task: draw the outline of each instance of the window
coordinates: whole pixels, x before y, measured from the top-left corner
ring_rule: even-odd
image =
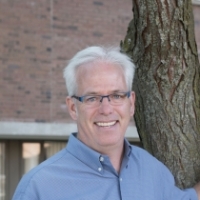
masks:
[[[66,142],[58,141],[34,141],[14,140],[8,140],[0,142],[0,200],[8,200],[12,199],[13,194],[19,181],[20,181],[22,175],[26,173],[41,162],[47,159],[66,146]]]
[[[23,142],[22,145],[22,174],[24,174],[36,166],[41,162],[45,160],[53,155],[57,152],[64,148],[66,146],[66,142],[54,142],[49,141],[45,142]]]
[[[25,143],[22,143],[22,162],[23,164],[22,169],[22,173],[24,174],[26,173],[33,168],[39,164],[40,162],[39,158],[41,153],[41,147],[40,143],[36,142],[38,143],[23,142]]]

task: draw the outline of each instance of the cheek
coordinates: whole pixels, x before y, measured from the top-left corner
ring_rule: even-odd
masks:
[[[87,108],[81,108],[77,109],[77,117],[79,120],[80,121],[86,123],[93,121],[93,120],[95,116],[95,111],[93,109]]]
[[[123,117],[129,119],[133,116],[134,112],[134,107],[129,104],[128,105],[124,107],[121,109],[121,113],[123,113]]]

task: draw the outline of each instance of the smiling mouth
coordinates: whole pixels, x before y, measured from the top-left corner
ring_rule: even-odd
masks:
[[[96,122],[96,126],[97,125],[101,127],[109,127],[114,125],[118,122],[117,121],[113,121],[111,122]]]

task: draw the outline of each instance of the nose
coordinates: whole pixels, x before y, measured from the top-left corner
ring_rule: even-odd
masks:
[[[101,101],[99,102],[101,102],[99,106],[99,112],[104,115],[108,115],[112,113],[113,111],[113,107],[110,103],[110,100],[108,96],[104,96],[104,97],[102,97]],[[103,98],[104,98],[106,97],[108,98],[103,101]]]

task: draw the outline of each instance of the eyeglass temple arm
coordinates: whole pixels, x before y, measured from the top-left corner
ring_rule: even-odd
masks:
[[[83,101],[82,97],[80,97],[73,95],[72,98],[74,98],[81,102],[83,102]]]

